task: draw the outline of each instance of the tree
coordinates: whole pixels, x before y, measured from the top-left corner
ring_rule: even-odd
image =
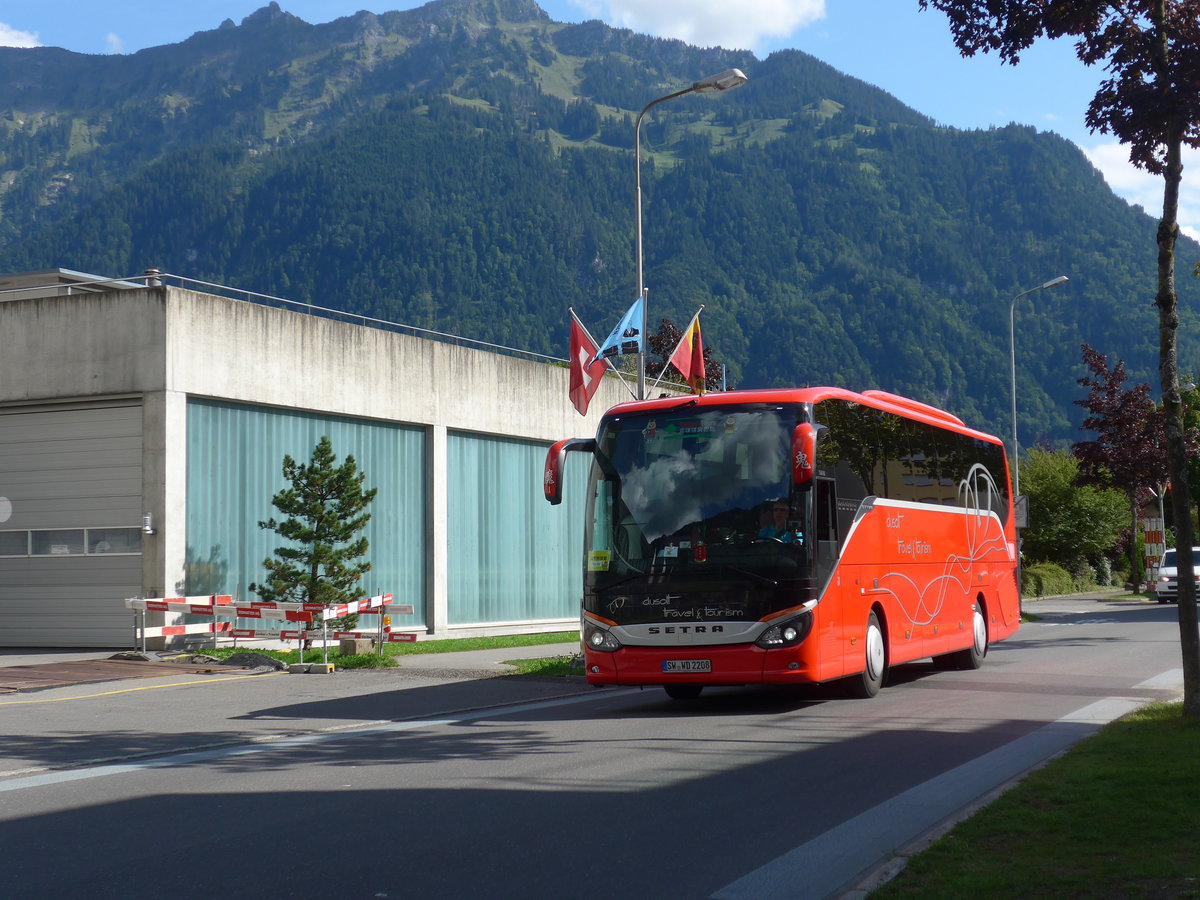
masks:
[[[664,381],[684,387],[682,377],[669,364],[669,359],[682,338],[684,332],[664,316],[656,333],[648,336],[649,353],[658,356],[656,360],[647,355],[646,370],[647,378],[657,379],[661,374]],[[703,351],[705,374],[705,390],[710,391],[722,389],[721,363],[713,354],[710,347],[705,344]]]
[[[1084,343],[1083,359],[1091,374],[1076,381],[1090,391],[1085,399],[1073,401],[1089,412],[1081,426],[1083,430],[1096,432],[1096,439],[1078,442],[1072,446],[1072,453],[1080,462],[1080,479],[1086,483],[1119,488],[1129,497],[1132,519],[1132,534],[1136,535],[1137,513],[1148,490],[1161,494],[1168,479],[1164,413],[1152,400],[1149,383],[1141,383],[1129,389],[1124,387],[1127,377],[1124,361],[1120,359],[1110,370],[1107,356]],[[1131,571],[1139,571],[1136,540],[1130,543]]]
[[[1200,146],[1200,0],[1088,0],[1084,2],[1048,2],[1044,0],[918,0],[922,9],[934,6],[948,15],[954,42],[964,56],[996,50],[1005,62],[1017,64],[1021,53],[1040,37],[1074,37],[1078,56],[1087,66],[1103,62],[1109,74],[1089,105],[1085,119],[1091,129],[1113,134],[1130,148],[1130,162],[1164,178],[1163,210],[1156,236],[1158,269],[1155,302],[1159,317],[1159,371],[1164,411],[1168,471],[1175,524],[1180,591],[1178,609],[1184,679],[1184,715],[1200,719],[1200,647],[1194,578],[1193,541],[1186,447],[1177,360],[1178,301],[1175,282],[1175,248],[1179,232],[1178,209],[1183,145]]]
[[[300,602],[327,606],[351,602],[364,596],[357,583],[372,566],[367,560],[359,561],[367,552],[368,540],[359,534],[372,516],[366,510],[378,489],[363,490],[364,474],[359,472],[351,454],[337,467],[330,437],[322,435],[307,466],[297,462],[285,454],[281,471],[291,486],[279,491],[272,499],[273,506],[288,518],[278,521],[274,518],[258,522],[260,528],[271,530],[292,543],[277,548],[263,563],[269,575],[265,584],[251,584],[249,588],[267,602]]]
[[[1079,483],[1081,461],[1065,451],[1032,449],[1022,464],[1021,488],[1030,498],[1029,526],[1022,532],[1024,552],[1034,560],[1053,562],[1071,571],[1080,560],[1098,557],[1114,547],[1127,520],[1129,505],[1121,491]]]

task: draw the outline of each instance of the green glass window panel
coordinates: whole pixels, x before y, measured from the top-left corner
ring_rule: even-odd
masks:
[[[448,435],[448,545],[449,623],[472,624],[577,617],[582,593],[582,530],[589,456],[579,453],[568,454],[563,503],[554,507],[544,500],[542,481],[547,444],[453,433]]]
[[[397,604],[412,604],[413,616],[392,616],[393,627],[425,625],[425,436],[422,428],[286,410],[194,399],[188,402],[186,594],[230,594],[244,600],[257,600],[248,585],[266,579],[262,563],[283,540],[275,532],[260,528],[257,523],[278,515],[270,500],[283,487],[282,462],[285,453],[306,464],[322,435],[329,435],[339,465],[351,454],[366,477],[363,486],[379,490],[369,510],[373,515],[364,532],[370,544],[366,556],[373,568],[363,578],[362,589],[368,596],[392,592]]]

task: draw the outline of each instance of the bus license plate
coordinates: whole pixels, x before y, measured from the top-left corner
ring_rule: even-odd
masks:
[[[685,659],[681,660],[662,660],[662,673],[671,673],[711,672],[711,660],[707,659]]]

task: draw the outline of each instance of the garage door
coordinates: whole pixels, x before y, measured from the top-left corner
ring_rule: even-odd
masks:
[[[132,647],[132,619],[123,599],[141,594],[142,414],[140,402],[128,401],[30,407],[0,407],[0,647]]]

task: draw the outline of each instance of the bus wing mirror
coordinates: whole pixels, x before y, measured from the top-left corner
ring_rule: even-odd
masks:
[[[810,484],[814,475],[816,446],[818,442],[819,433],[825,431],[824,427],[818,426],[806,422],[795,426],[792,437],[791,455],[793,484],[801,486]]]
[[[562,502],[562,477],[565,466],[566,453],[573,451],[594,452],[596,444],[594,439],[565,439],[557,442],[550,447],[547,453],[544,469],[543,486],[546,500],[554,506]]]

